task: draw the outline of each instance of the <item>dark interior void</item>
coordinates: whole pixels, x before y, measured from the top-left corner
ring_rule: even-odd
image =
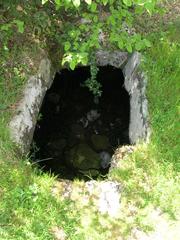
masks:
[[[109,66],[104,67],[100,67],[98,72],[97,79],[102,85],[102,95],[97,103],[94,98],[93,94],[87,88],[82,86],[84,81],[90,76],[90,67],[80,67],[72,71],[66,69],[56,74],[52,87],[47,92],[42,105],[39,116],[34,135],[31,153],[33,161],[36,161],[44,171],[49,171],[57,175],[62,178],[71,179],[75,177],[80,178],[88,174],[95,178],[100,175],[106,175],[109,169],[111,156],[118,145],[129,144],[128,130],[129,124],[129,113],[130,111],[129,96],[123,86],[124,80],[123,74],[121,70]],[[103,163],[103,158],[105,162]]]

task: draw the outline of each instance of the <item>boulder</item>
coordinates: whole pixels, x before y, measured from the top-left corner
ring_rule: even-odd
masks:
[[[93,134],[91,137],[91,141],[95,150],[98,151],[107,150],[110,146],[109,140],[107,136],[103,135]]]
[[[115,218],[119,217],[121,205],[120,200],[121,202],[121,197],[122,187],[118,182],[114,181],[109,181],[109,180],[97,182],[99,181],[96,181],[92,180],[85,183],[87,191],[87,192],[90,198],[94,205],[101,214],[106,214],[110,216],[111,217]]]
[[[83,171],[90,170],[97,170],[101,168],[101,161],[99,155],[94,151],[85,143],[81,143],[75,146],[66,153],[66,160],[67,164],[75,168]]]
[[[108,152],[104,151],[100,152],[99,154],[101,161],[101,167],[104,169],[108,168],[109,167],[110,167],[111,160],[111,156]]]

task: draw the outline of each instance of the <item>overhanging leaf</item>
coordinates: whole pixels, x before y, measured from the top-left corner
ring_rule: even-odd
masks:
[[[71,46],[70,42],[66,42],[64,45],[64,50],[67,51],[69,50]]]
[[[106,6],[108,2],[108,0],[102,0],[104,6]]]
[[[47,1],[48,3],[48,0],[42,0],[42,4],[44,5]]]
[[[92,2],[92,0],[85,0],[85,1],[89,6]]]
[[[73,0],[73,4],[75,7],[79,7],[80,5],[80,0]]]
[[[73,60],[71,61],[69,67],[70,65],[71,70],[74,70],[76,65],[76,62]]]

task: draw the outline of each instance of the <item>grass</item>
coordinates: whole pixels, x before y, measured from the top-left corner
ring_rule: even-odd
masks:
[[[31,165],[27,158],[19,155],[9,137],[8,123],[14,111],[17,101],[20,97],[27,76],[31,73],[31,69],[27,69],[26,56],[30,56],[36,52],[37,44],[31,44],[29,49],[29,43],[21,46],[14,45],[9,51],[5,49],[1,51],[0,61],[1,65],[0,74],[0,185],[0,239],[7,240],[20,240],[28,239],[32,240],[57,239],[58,230],[62,229],[70,240],[92,240],[118,239],[121,235],[123,239],[127,239],[132,229],[137,228],[147,231],[154,229],[154,219],[149,218],[154,209],[158,208],[167,214],[167,221],[178,220],[180,211],[179,206],[179,170],[180,165],[179,156],[179,122],[180,106],[179,99],[180,77],[180,34],[179,30],[180,24],[177,20],[159,33],[154,33],[149,35],[153,43],[152,48],[144,53],[143,69],[149,77],[147,94],[149,102],[150,121],[152,134],[149,144],[138,144],[133,154],[123,159],[121,167],[115,170],[109,175],[109,179],[114,179],[123,184],[123,189],[121,206],[121,213],[118,219],[112,219],[106,216],[101,216],[91,202],[85,203],[84,198],[83,182],[74,181],[74,198],[70,200],[62,197],[60,192],[54,196],[51,189],[57,182],[55,177],[41,172],[36,167]],[[180,238],[173,237],[172,233],[171,239],[175,240]],[[32,62],[36,62],[32,56]]]
[[[121,168],[116,170],[112,173],[112,177],[124,183],[125,189],[125,197],[133,200],[136,205],[143,209],[150,204],[154,204],[156,207],[160,207],[163,211],[169,213],[172,218],[178,219],[179,215],[179,204],[180,200],[179,193],[179,180],[180,160],[179,156],[180,146],[178,128],[179,130],[179,107],[180,101],[179,97],[180,83],[180,44],[177,39],[178,39],[179,30],[171,25],[166,33],[163,33],[163,38],[158,34],[153,34],[150,39],[154,42],[153,47],[145,53],[144,58],[143,68],[147,75],[149,80],[148,84],[147,95],[149,101],[149,105],[151,132],[151,137],[149,145],[143,144],[138,145],[133,155],[128,158],[123,160],[121,164]],[[173,40],[175,35],[176,40]]]

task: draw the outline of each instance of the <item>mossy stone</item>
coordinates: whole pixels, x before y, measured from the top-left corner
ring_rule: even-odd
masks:
[[[73,147],[66,155],[66,162],[75,168],[82,170],[97,169],[97,170],[100,169],[101,165],[100,164],[100,159],[99,154],[98,154],[93,150],[91,149],[89,145],[85,143],[81,143]]]
[[[104,135],[100,135],[94,134],[91,136],[91,141],[95,150],[98,151],[106,150],[110,147],[110,143],[108,137]]]

